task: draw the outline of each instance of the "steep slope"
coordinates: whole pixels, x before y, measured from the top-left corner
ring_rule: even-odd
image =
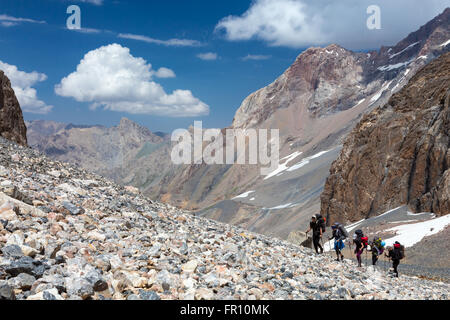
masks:
[[[352,261],[334,262],[331,257],[314,255],[310,249],[301,248],[282,241],[247,232],[238,228],[194,216],[189,213],[164,204],[155,203],[129,189],[118,186],[98,176],[67,164],[50,160],[32,149],[20,147],[0,137],[0,185],[12,184],[32,201],[29,205],[0,193],[0,299],[53,300],[71,299],[162,300],[182,299],[191,300],[227,299],[312,299],[316,300],[329,299],[449,299],[449,284],[422,280],[402,275],[399,279],[392,279],[381,272],[368,267],[357,269]]]
[[[352,52],[337,45],[331,45],[325,48],[311,48],[300,54],[292,66],[273,83],[247,97],[237,111],[231,127],[243,129],[252,128],[280,129],[281,159],[280,169],[285,168],[282,172],[267,179],[261,176],[259,167],[246,165],[232,165],[214,166],[202,165],[184,166],[174,171],[169,171],[162,180],[164,184],[150,187],[147,192],[173,204],[193,210],[204,216],[239,225],[254,231],[286,238],[290,231],[306,226],[310,213],[320,212],[320,197],[332,162],[338,157],[344,138],[365,114],[386,103],[393,93],[398,92],[420,68],[450,49],[450,8],[394,46],[367,53]]]
[[[414,212],[431,212],[441,215],[450,214],[450,155],[449,151],[450,113],[449,109],[450,97],[450,53],[446,53],[426,66],[411,79],[408,85],[392,97],[386,105],[375,110],[363,118],[347,139],[339,157],[332,165],[321,199],[321,212],[329,218],[330,224],[334,221],[355,221],[377,215],[405,204]]]
[[[3,71],[0,70],[0,135],[5,138],[16,142],[22,145],[27,145],[27,137],[26,135],[27,129],[24,122],[22,112],[19,103],[11,86],[10,81]]]

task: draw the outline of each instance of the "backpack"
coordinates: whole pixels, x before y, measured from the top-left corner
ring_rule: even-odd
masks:
[[[355,240],[360,241],[363,247],[363,248],[367,248],[368,244],[368,237],[365,237],[362,230],[356,230],[355,233]]]
[[[345,238],[348,238],[349,235],[347,231],[343,225],[341,224],[339,224],[338,228],[342,234]]]
[[[361,237],[360,239],[365,249],[366,248],[368,247],[368,239],[369,241],[368,237]]]
[[[382,243],[382,239],[380,238],[374,238],[373,243],[372,241],[372,246],[377,248],[378,249],[382,249],[383,247]]]
[[[405,252],[404,246],[397,242],[397,243],[394,244],[393,257],[393,259],[400,260],[404,258],[405,256],[404,250]]]
[[[319,226],[322,230],[322,233],[325,233],[326,231],[326,218],[322,217],[322,215],[318,214],[317,213],[316,218],[317,222]]]

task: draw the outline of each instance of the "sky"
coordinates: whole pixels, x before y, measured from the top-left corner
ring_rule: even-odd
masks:
[[[24,113],[25,120],[49,120],[77,124],[114,126],[124,116],[154,131],[170,132],[178,128],[186,128],[196,121],[203,121],[203,127],[222,128],[231,125],[235,113],[244,99],[253,92],[271,83],[287,69],[301,52],[312,46],[324,46],[335,43],[356,51],[376,50],[382,45],[393,45],[443,11],[450,4],[449,0],[338,0],[229,0],[225,1],[187,0],[0,0],[0,68],[9,76]],[[370,15],[366,9],[371,5],[379,5],[381,29],[369,30],[366,22]],[[80,7],[80,30],[69,30],[66,21],[74,12],[66,13],[71,4]]]

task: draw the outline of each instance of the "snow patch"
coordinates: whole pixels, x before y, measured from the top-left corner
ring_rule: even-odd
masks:
[[[396,236],[385,240],[387,246],[391,246],[397,241],[406,247],[411,247],[422,240],[424,238],[438,233],[444,230],[450,223],[450,214],[442,217],[422,222],[411,224],[402,225],[386,230],[396,232]]]
[[[272,208],[267,209],[270,210],[278,210],[288,208],[293,204],[291,203],[289,203],[287,204],[280,205]]]
[[[242,198],[247,198],[250,194],[256,192],[254,191],[249,191],[244,193],[240,195],[239,195],[234,198],[232,198],[232,200]]]
[[[389,57],[389,59],[391,59],[398,55],[399,55],[404,52],[415,46],[420,43],[420,41],[415,43],[414,43],[410,45],[404,49],[399,52],[394,54]]]
[[[390,71],[396,69],[401,68],[410,64],[414,59],[414,58],[412,59],[402,63],[399,63],[391,65],[383,66],[378,68],[378,70],[383,71]]]
[[[450,39],[440,45],[438,46],[441,47],[445,47],[450,44]]]
[[[353,107],[351,108],[354,108],[358,106],[366,100],[367,99],[363,99],[361,100]]]
[[[298,203],[294,203],[296,204],[290,203],[286,203],[288,204],[284,204],[271,208],[263,208],[263,210],[279,210],[288,208],[292,208],[300,204]]]
[[[393,80],[391,81],[386,85],[382,87],[380,91],[373,96],[370,101],[372,104],[379,100],[384,92],[385,91],[388,89],[391,84]]]
[[[278,175],[288,169],[288,163],[303,153],[297,151],[290,155],[281,159],[282,161],[285,160],[283,164],[279,164],[279,167],[271,173],[264,178],[264,180],[266,180],[273,177]]]
[[[328,151],[323,151],[318,153],[314,155],[301,160],[300,162],[287,169],[288,172],[291,172],[297,170],[310,163],[311,160],[318,158],[327,153],[333,150],[326,150]]]

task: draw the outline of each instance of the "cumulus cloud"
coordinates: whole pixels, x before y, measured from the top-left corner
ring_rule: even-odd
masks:
[[[203,53],[197,54],[197,57],[202,60],[210,61],[217,60],[218,56],[217,53],[207,52],[209,53]]]
[[[138,35],[126,33],[127,34],[121,33],[119,33],[118,36],[120,38],[130,39],[140,41],[162,45],[166,46],[185,47],[196,47],[204,45],[200,42],[196,40],[186,39],[175,39],[177,38],[167,40],[163,40],[157,39],[142,35]]]
[[[16,66],[0,61],[0,70],[3,70],[11,82],[12,87],[23,111],[38,114],[45,114],[51,111],[53,107],[38,99],[37,96],[37,91],[32,87],[37,83],[47,80],[47,76],[45,74],[34,71],[30,73],[18,70]]]
[[[176,76],[173,70],[163,67],[162,67],[157,70],[157,71],[153,73],[156,77],[161,78],[175,78]]]
[[[392,45],[433,18],[444,10],[448,5],[439,0],[430,0],[425,3],[421,0],[379,0],[375,1],[369,0],[320,0],[254,0],[246,12],[238,16],[234,15],[226,17],[219,21],[215,28],[216,32],[224,32],[225,38],[231,41],[258,40],[264,41],[270,46],[280,46],[296,48],[334,43],[338,43],[351,49],[376,48],[382,45]],[[368,18],[367,9],[372,4],[380,5],[382,30],[369,30],[366,23]],[[420,12],[416,9],[420,7]]]
[[[71,97],[80,102],[91,102],[91,109],[102,108],[106,110],[125,112],[133,114],[149,114],[173,117],[189,117],[207,115],[210,107],[194,96],[190,90],[176,90],[169,94],[165,92],[162,86],[152,80],[152,76],[161,77],[176,76],[171,69],[161,68],[157,71],[152,70],[152,66],[142,58],[132,56],[129,49],[118,44],[111,44],[88,52],[80,62],[75,72],[62,79],[55,89],[56,94],[66,97]]]
[[[271,56],[269,55],[254,55],[248,54],[248,55],[240,59],[244,60],[242,61],[255,60],[257,61],[262,60],[267,60],[271,58]]]
[[[41,21],[25,18],[15,17],[4,14],[0,14],[0,25],[1,25],[5,27],[10,27],[18,25],[22,23],[30,23],[43,24],[47,23],[45,21]]]

